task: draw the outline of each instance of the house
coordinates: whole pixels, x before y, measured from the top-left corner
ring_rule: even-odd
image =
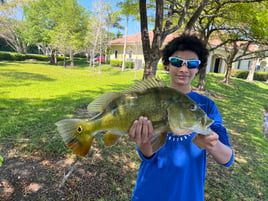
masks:
[[[132,35],[127,37],[126,58],[127,61],[133,61],[139,63],[144,63],[141,39],[141,34],[140,33]],[[225,62],[224,62],[223,58],[226,58],[227,54],[224,48],[222,47],[211,52],[208,58],[208,62],[206,72],[225,73],[227,67]],[[112,60],[123,60],[123,51],[125,38],[118,38],[110,42],[112,55],[111,53],[110,58]],[[233,69],[249,70],[252,60],[240,60],[240,61],[233,63]],[[268,72],[268,56],[264,59],[258,60],[256,68],[256,71]],[[163,44],[164,45],[166,44],[174,38],[178,36],[178,34],[169,34],[166,38]],[[208,41],[211,46],[215,46],[219,45],[221,41],[218,39],[213,39]],[[153,36],[153,32],[149,32],[150,41],[152,41]]]

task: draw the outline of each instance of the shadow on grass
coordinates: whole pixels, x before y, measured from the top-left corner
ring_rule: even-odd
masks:
[[[75,112],[79,107],[84,106],[93,101],[90,97],[102,94],[101,88],[98,92],[87,90],[45,101],[36,100],[30,101],[26,99],[0,99],[1,104],[0,153],[4,158],[4,162],[0,170],[0,199],[7,200],[49,200],[55,200],[59,199],[70,200],[97,200],[108,196],[108,199],[112,197],[116,200],[129,200],[133,187],[133,181],[136,176],[136,166],[132,164],[136,159],[136,155],[128,157],[130,150],[135,153],[135,146],[129,142],[121,142],[115,147],[103,150],[103,146],[94,141],[93,155],[89,158],[80,161],[74,172],[63,186],[59,188],[62,178],[69,170],[73,164],[68,162],[70,157],[64,158],[63,155],[71,152],[65,146],[56,130],[55,122],[62,119],[74,117],[78,116]],[[121,84],[116,90],[123,88]]]
[[[24,72],[17,72],[15,71],[14,73],[14,70],[10,70],[10,72],[3,72],[1,73],[0,71],[0,76],[3,76],[8,77],[15,80],[20,80],[24,81],[26,80],[30,81],[28,80],[37,81],[53,81],[55,80],[47,76],[45,76],[41,74],[32,73]],[[6,69],[5,71],[7,71]]]

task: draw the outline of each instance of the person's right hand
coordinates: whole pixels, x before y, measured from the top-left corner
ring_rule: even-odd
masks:
[[[149,158],[150,157],[154,154],[153,151],[151,141],[152,136],[154,131],[153,128],[152,122],[146,117],[141,116],[139,119],[134,121],[129,131],[129,138],[137,143],[139,147],[139,149],[145,157]]]
[[[129,131],[129,138],[134,141],[139,145],[149,143],[151,138],[153,134],[153,129],[152,122],[146,117],[141,116],[139,119],[134,121]]]

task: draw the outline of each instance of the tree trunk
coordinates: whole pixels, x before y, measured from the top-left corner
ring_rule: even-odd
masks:
[[[228,84],[229,84],[229,79],[231,75],[232,69],[232,63],[228,62],[227,65],[227,69],[225,75],[225,76],[222,82]]]
[[[70,66],[74,66],[74,53],[72,49],[70,49]]]
[[[157,68],[157,67],[159,60],[158,58],[153,59],[155,60],[150,59],[152,60],[145,62],[145,66],[144,70],[143,79],[146,79],[150,77],[156,76]]]
[[[65,69],[66,67],[66,56],[64,52],[63,58],[64,56],[64,60],[63,65]]]
[[[205,67],[199,71],[199,79],[197,87],[198,89],[204,91],[205,89],[205,84],[206,72],[206,68]]]
[[[128,16],[126,16],[126,20],[125,33],[125,38],[124,43],[123,54],[122,69],[122,73],[125,69],[125,67],[126,53],[127,39],[128,35],[128,20],[129,20]]]
[[[251,82],[254,80],[254,75],[256,67],[257,61],[259,59],[256,58],[252,60],[250,67],[249,73],[247,77],[246,81]]]
[[[51,52],[50,63],[49,64],[53,65],[57,65],[57,51],[54,49],[53,48]]]

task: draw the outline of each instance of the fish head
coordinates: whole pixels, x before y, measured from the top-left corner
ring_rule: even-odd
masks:
[[[66,145],[68,147],[76,154],[81,156],[85,156],[88,152],[91,146],[92,141],[94,137],[90,134],[90,126],[88,122],[89,121],[77,119],[66,119],[59,121],[56,123],[57,129],[62,138]]]
[[[210,134],[211,132],[210,128],[209,127],[213,122],[213,120],[209,118],[206,114],[195,102],[190,99],[185,101],[175,104],[169,108],[169,121],[170,127],[173,133],[179,135],[183,135],[195,132],[202,134]]]

